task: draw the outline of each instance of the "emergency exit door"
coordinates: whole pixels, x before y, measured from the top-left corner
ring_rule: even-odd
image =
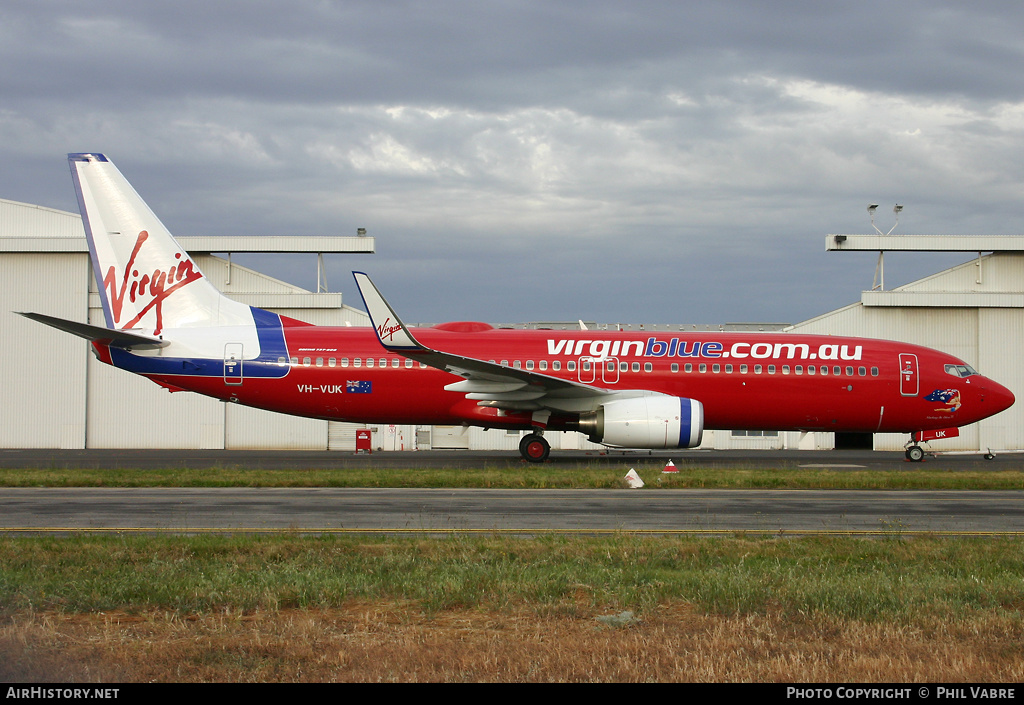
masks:
[[[918,359],[916,354],[902,353],[899,355],[900,371],[900,390],[902,396],[916,396],[919,392],[919,380]]]

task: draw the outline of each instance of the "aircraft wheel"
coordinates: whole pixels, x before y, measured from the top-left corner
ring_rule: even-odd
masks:
[[[535,434],[529,434],[524,436],[519,445],[519,449],[521,454],[524,459],[530,462],[539,463],[544,461],[548,458],[550,451],[550,445],[541,435]]]
[[[914,445],[906,449],[905,454],[907,459],[913,462],[920,462],[924,456],[924,451],[920,446]]]

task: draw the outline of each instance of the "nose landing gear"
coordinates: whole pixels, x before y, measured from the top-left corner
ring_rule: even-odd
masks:
[[[906,448],[905,452],[905,456],[909,461],[916,462],[922,461],[925,454],[924,449],[915,443],[911,442]]]

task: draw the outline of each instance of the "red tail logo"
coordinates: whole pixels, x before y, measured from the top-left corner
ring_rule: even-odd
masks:
[[[130,328],[141,320],[150,309],[155,309],[156,325],[153,335],[160,335],[163,326],[162,315],[162,304],[173,292],[193,281],[202,278],[203,274],[193,268],[193,263],[189,260],[180,261],[182,256],[180,252],[175,254],[176,263],[166,270],[158,268],[149,273],[141,274],[135,266],[135,260],[143,244],[149,236],[146,230],[140,232],[128,262],[119,283],[115,265],[109,267],[103,280],[103,286],[109,299],[115,327],[122,329]],[[131,302],[145,302],[133,319],[122,324],[121,320],[122,310],[126,294]]]
[[[388,325],[391,321],[390,317],[388,317],[383,324],[377,327],[378,334],[382,342],[387,339],[389,340],[393,339],[394,334],[402,330],[401,325]]]

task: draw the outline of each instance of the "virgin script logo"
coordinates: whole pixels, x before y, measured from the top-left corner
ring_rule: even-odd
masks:
[[[385,340],[389,340],[393,341],[393,335],[401,330],[402,328],[400,324],[388,325],[391,321],[390,317],[388,317],[383,324],[377,327],[378,334],[382,342]]]
[[[157,268],[150,273],[141,274],[135,266],[135,261],[142,246],[149,237],[148,231],[142,230],[139,235],[119,282],[115,265],[109,267],[103,280],[103,286],[109,299],[115,326],[120,329],[130,328],[140,321],[152,308],[155,312],[156,320],[154,335],[160,335],[163,326],[162,303],[175,291],[193,281],[202,278],[202,273],[194,269],[192,261],[188,259],[181,261],[182,255],[179,251],[174,256],[177,261],[166,270]],[[131,303],[143,303],[131,320],[121,323],[122,311],[126,294]]]

